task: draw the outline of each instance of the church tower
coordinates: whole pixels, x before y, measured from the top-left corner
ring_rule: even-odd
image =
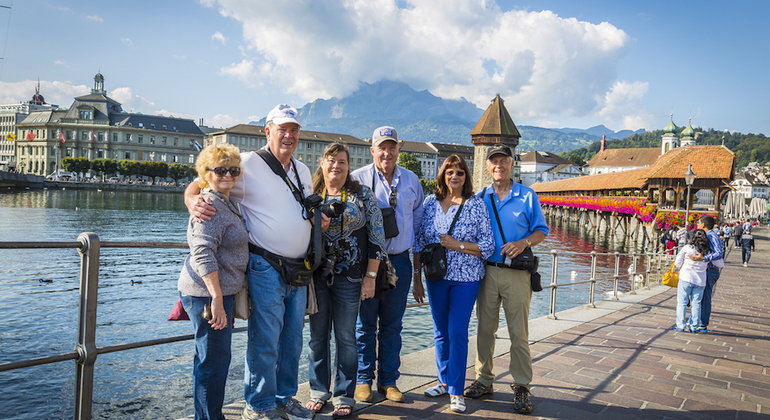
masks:
[[[678,128],[673,122],[673,113],[671,113],[671,119],[669,123],[664,127],[664,134],[662,137],[662,143],[661,156],[674,148],[679,147],[679,139],[676,133]]]
[[[694,136],[695,132],[691,125],[691,119],[690,117],[687,127],[682,131],[681,136],[682,134],[681,145],[682,147],[687,146],[695,145],[695,141]]]

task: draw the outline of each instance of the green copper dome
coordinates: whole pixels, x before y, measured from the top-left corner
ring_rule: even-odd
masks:
[[[673,114],[670,121],[664,128],[664,133],[669,134],[674,134],[677,132],[678,128],[673,122]]]
[[[691,118],[688,124],[688,125],[681,133],[683,139],[692,139],[694,134],[694,130],[691,125]]]

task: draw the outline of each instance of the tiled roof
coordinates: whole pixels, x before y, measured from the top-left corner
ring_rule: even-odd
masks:
[[[570,162],[571,163],[560,164],[545,171],[546,172],[548,172],[557,173],[561,171],[569,168],[573,166],[575,166],[575,168],[579,170],[579,167],[576,165]]]
[[[661,148],[628,148],[624,149],[607,149],[596,154],[586,165],[591,168],[600,167],[642,167],[651,166],[660,156]]]
[[[330,133],[300,130],[299,140],[319,140],[329,142],[342,142],[349,145],[364,146],[370,146],[370,143],[349,135],[343,134]],[[211,136],[226,134],[241,135],[259,137],[265,137],[264,126],[248,124],[239,124],[220,131],[210,133]]]
[[[432,154],[438,153],[430,145],[422,142],[402,141],[401,144],[401,150],[408,152],[417,152],[434,153]]]
[[[521,161],[523,163],[529,162],[544,163],[555,164],[559,165],[564,164],[572,164],[572,162],[557,155],[549,152],[532,151],[520,155]]]
[[[578,177],[562,180],[530,185],[536,193],[541,193],[569,192],[630,189],[643,189],[646,184],[645,173],[649,169],[645,168],[633,170]]]
[[[503,103],[501,96],[497,95],[470,133],[471,136],[476,135],[499,135],[520,138],[521,136],[513,121]]]
[[[458,154],[471,155],[475,153],[475,147],[471,146],[456,144],[451,144],[432,142],[426,143],[435,149],[438,153],[445,154]]]
[[[698,179],[733,179],[735,167],[735,154],[724,146],[701,145],[703,146],[690,146],[674,148],[662,156],[648,169],[647,178],[683,178],[688,168],[688,164],[692,163],[694,172]]]

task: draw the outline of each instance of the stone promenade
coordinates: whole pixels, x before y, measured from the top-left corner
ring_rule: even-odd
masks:
[[[472,417],[495,419],[537,418],[554,419],[770,419],[770,247],[767,228],[756,229],[756,249],[747,269],[741,266],[740,248],[731,250],[716,288],[709,334],[694,334],[669,330],[675,320],[676,290],[658,285],[634,295],[623,295],[619,302],[600,301],[595,309],[577,308],[558,314],[559,320],[543,318],[530,321],[531,346],[535,376],[532,385],[534,412],[529,416],[516,415],[512,409],[511,377],[508,373],[507,338],[498,336],[496,368],[498,374],[494,394],[480,400],[466,400],[467,412],[463,415],[451,413],[447,396],[433,399],[423,396],[423,390],[436,384],[432,348],[404,358],[404,373],[398,385],[406,394],[406,402],[399,404],[379,399],[370,405],[357,405],[353,418],[370,420],[391,419],[403,420]],[[228,419],[239,418],[242,402],[228,407]],[[475,376],[471,353],[467,374],[468,384]],[[327,404],[324,411],[315,418],[331,418],[331,405]],[[307,384],[303,384],[298,399],[307,401]],[[472,339],[471,350],[476,346]]]

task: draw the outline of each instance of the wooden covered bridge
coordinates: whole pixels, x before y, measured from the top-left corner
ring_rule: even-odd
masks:
[[[656,236],[655,230],[674,224],[680,225],[684,222],[686,204],[689,200],[691,212],[690,223],[704,213],[719,216],[721,201],[732,188],[729,184],[734,178],[735,168],[735,154],[724,146],[686,146],[672,149],[657,159],[650,167],[620,172],[613,172],[531,185],[538,194],[545,213],[579,221],[598,229],[602,226],[615,230],[622,230],[626,235],[635,240],[645,237],[650,239]],[[715,195],[715,207],[706,211],[699,209],[693,211],[693,198],[696,192],[706,189]],[[684,175],[691,163],[696,177],[688,193]]]

